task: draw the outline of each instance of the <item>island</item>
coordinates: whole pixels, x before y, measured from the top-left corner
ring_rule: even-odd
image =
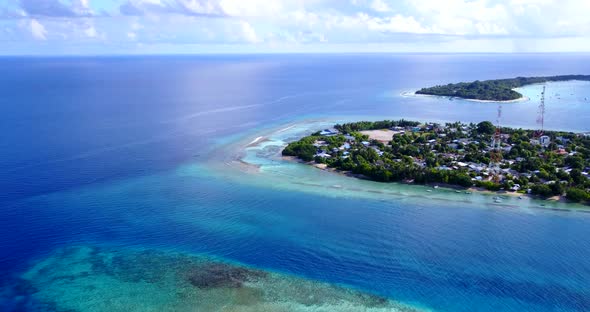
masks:
[[[288,144],[282,151],[283,156],[299,160],[323,169],[338,171],[356,177],[381,182],[397,182],[447,186],[459,188],[478,188],[484,190],[510,192],[516,195],[529,194],[545,198],[561,199],[589,204],[590,198],[590,133],[577,133],[558,131],[546,131],[542,134],[537,131],[504,127],[498,129],[489,121],[466,124],[460,122],[441,124],[402,120],[386,120],[336,124],[333,128],[319,131]]]
[[[421,89],[415,92],[415,94],[441,96],[456,97],[466,99],[486,101],[512,101],[522,99],[523,95],[513,89],[532,84],[560,81],[568,81],[573,80],[590,81],[590,75],[562,75],[558,76],[536,77],[520,77],[509,79],[502,79],[479,81],[455,83],[444,85],[440,85]]]

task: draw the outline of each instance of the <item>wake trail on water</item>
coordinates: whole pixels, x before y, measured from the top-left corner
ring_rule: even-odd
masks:
[[[188,114],[180,117],[167,120],[160,122],[163,123],[170,123],[181,122],[193,119],[202,116],[210,115],[214,114],[227,112],[241,110],[245,110],[257,107],[261,107],[268,106],[274,104],[280,103],[286,100],[309,95],[325,93],[330,93],[326,91],[320,92],[305,92],[282,96],[276,99],[267,102],[255,104],[233,106],[214,109],[204,111],[200,111]]]
[[[201,116],[214,114],[227,112],[239,110],[249,109],[251,108],[263,106],[263,104],[253,104],[251,105],[235,106],[216,109],[205,111],[196,112],[191,114],[187,115],[174,119],[163,121],[160,123],[172,123],[181,122],[193,119]]]

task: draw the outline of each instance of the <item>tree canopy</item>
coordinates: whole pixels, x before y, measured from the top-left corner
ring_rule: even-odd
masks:
[[[480,122],[477,126],[477,130],[479,134],[486,134],[490,135],[494,133],[495,131],[495,127],[491,122],[487,121],[482,121],[484,122]]]
[[[511,79],[501,79],[480,81],[455,83],[419,89],[415,94],[420,94],[455,97],[480,100],[503,101],[515,100],[521,98],[523,95],[513,90],[513,89],[527,85],[555,81],[580,80],[590,81],[590,75],[562,75],[558,76],[538,77],[519,77]]]
[[[554,131],[544,131],[552,143],[545,146],[531,143],[535,137],[535,131],[503,127],[500,142],[502,156],[497,168],[491,166],[492,150],[491,143],[496,128],[491,122],[485,121],[478,124],[464,124],[459,122],[442,124],[401,120],[395,121],[365,121],[335,125],[338,133],[332,132],[326,135],[317,132],[288,144],[282,153],[286,156],[295,156],[304,161],[324,164],[331,168],[360,175],[372,180],[383,182],[403,182],[423,184],[440,183],[464,187],[477,186],[494,191],[503,190],[517,190],[524,193],[528,192],[543,197],[564,196],[571,201],[590,203],[590,136],[568,132]],[[359,131],[384,129],[396,128],[389,141],[377,141]]]

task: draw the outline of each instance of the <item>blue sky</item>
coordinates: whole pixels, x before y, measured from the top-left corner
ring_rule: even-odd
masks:
[[[0,55],[138,54],[201,53],[362,52],[590,52],[590,0],[301,0],[0,0]]]

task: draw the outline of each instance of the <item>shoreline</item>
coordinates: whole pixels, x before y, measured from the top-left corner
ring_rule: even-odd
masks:
[[[557,76],[533,77],[520,77],[504,79],[494,79],[479,81],[474,81],[484,84],[489,88],[491,83],[503,83],[518,80],[517,87],[513,88],[509,88],[508,86],[500,86],[494,85],[490,88],[494,88],[497,91],[510,89],[512,91],[521,95],[520,98],[512,100],[487,100],[471,99],[459,96],[447,95],[425,94],[416,94],[418,91],[405,91],[401,93],[401,96],[430,96],[445,97],[451,100],[455,98],[470,101],[484,103],[508,103],[525,102],[531,99],[525,96],[517,90],[530,86],[564,82],[586,81],[586,82],[590,81],[590,75],[559,75]],[[454,88],[463,88],[461,85],[467,84],[467,82],[463,82],[459,83],[451,83],[445,86],[439,85],[420,89],[420,90],[427,89],[438,89],[447,87]]]
[[[408,98],[409,97],[424,97],[445,98],[451,100],[458,99],[478,103],[502,103],[500,104],[508,103],[506,104],[515,103],[526,102],[530,101],[530,97],[523,96],[520,98],[512,100],[499,101],[491,100],[485,100],[471,99],[459,97],[445,96],[426,94],[416,94],[416,91],[404,91],[400,93],[400,96]]]
[[[417,184],[412,182],[405,182],[401,181],[391,182],[380,182],[372,180],[360,174],[356,174],[339,170],[334,168],[330,168],[325,164],[318,164],[313,161],[307,162],[300,159],[294,156],[281,156],[282,160],[301,164],[313,167],[317,169],[333,173],[338,175],[377,183],[406,185],[413,186],[422,186],[426,188],[431,188],[436,189],[440,188],[448,192],[454,191],[456,192],[460,192],[467,195],[471,193],[490,196],[494,195],[499,197],[504,196],[508,196],[513,198],[520,197],[523,199],[543,201],[550,203],[559,203],[569,206],[576,203],[569,202],[563,195],[559,196],[555,196],[544,199],[538,196],[529,194],[523,194],[512,191],[491,191],[480,187],[472,186],[467,188],[456,185],[440,183]],[[554,211],[572,211],[590,213],[590,207],[573,207],[569,209],[563,208],[545,207],[544,204],[540,204],[539,207],[528,207],[534,209],[540,209]]]
[[[304,165],[308,168],[312,166],[323,171],[327,174],[335,177],[350,178],[351,187],[345,187],[346,181],[330,181],[326,187],[337,189],[348,189],[351,193],[347,193],[341,196],[366,197],[366,195],[353,193],[362,190],[372,193],[379,193],[397,198],[409,198],[417,196],[434,200],[468,202],[496,207],[531,209],[539,209],[545,211],[566,211],[590,213],[590,208],[581,204],[553,199],[549,200],[527,194],[512,193],[503,191],[495,192],[475,188],[471,189],[452,185],[434,184],[427,185],[401,182],[380,183],[350,172],[344,172],[318,164],[306,162],[293,156],[283,156],[282,151],[290,141],[331,125],[337,122],[346,122],[352,118],[348,115],[347,118],[339,117],[295,120],[287,123],[277,124],[271,128],[261,129],[235,140],[228,146],[222,148],[230,157],[225,157],[219,164],[218,170],[235,170],[247,175],[254,175],[258,177],[269,174],[269,180],[276,179],[275,186],[281,188],[295,189],[290,184],[305,185],[318,189],[314,184],[307,184],[299,180],[289,183],[284,176],[276,176],[273,172],[281,172],[278,168],[289,164]],[[277,149],[265,156],[256,156],[257,151],[263,148],[260,144],[269,144]],[[456,193],[472,192],[478,197],[456,196],[452,199],[442,198],[448,195],[461,195]],[[500,196],[505,202],[496,204],[492,200],[492,196]],[[433,191],[426,193],[427,187],[439,186],[441,192]],[[362,183],[378,183],[383,185],[370,186]],[[515,200],[517,196],[523,196],[523,201]],[[264,169],[268,166],[273,167],[268,171]],[[284,141],[284,137],[288,137],[289,141]],[[394,186],[390,190],[387,185]],[[309,172],[304,175],[309,177]],[[262,137],[255,142],[253,140]],[[336,193],[332,196],[340,196]],[[252,182],[251,177],[247,180]],[[255,159],[260,158],[260,162]],[[377,188],[372,191],[372,187]]]

